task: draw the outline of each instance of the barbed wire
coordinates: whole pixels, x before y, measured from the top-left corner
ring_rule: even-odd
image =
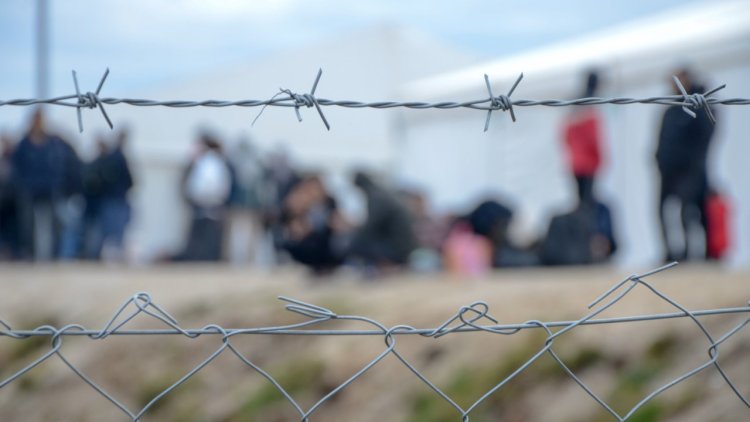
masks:
[[[110,71],[106,69],[95,91],[80,93],[76,71],[72,72],[75,90],[75,94],[43,99],[22,99],[0,100],[0,106],[30,106],[43,104],[76,108],[79,131],[83,132],[81,108],[99,109],[109,127],[114,128],[103,105],[124,104],[141,107],[155,107],[159,106],[175,108],[204,107],[220,108],[227,107],[263,107],[252,123],[256,122],[267,106],[294,108],[298,121],[302,121],[301,108],[315,108],[325,127],[330,131],[330,125],[321,107],[369,108],[380,109],[400,108],[417,109],[469,109],[487,111],[484,128],[485,133],[488,130],[492,111],[508,111],[514,123],[516,119],[513,107],[528,107],[537,106],[558,107],[611,104],[615,105],[646,104],[681,106],[686,113],[695,118],[698,111],[704,110],[711,122],[715,124],[715,118],[711,110],[710,105],[750,105],[750,98],[733,98],[721,99],[711,96],[727,86],[724,84],[706,92],[689,94],[677,76],[672,77],[681,95],[670,95],[639,98],[623,97],[606,98],[590,97],[567,100],[553,99],[531,100],[510,98],[516,88],[524,77],[522,72],[506,95],[494,96],[488,75],[484,75],[488,97],[475,100],[459,102],[451,101],[432,102],[412,101],[382,101],[366,102],[350,100],[335,100],[318,98],[315,94],[323,69],[319,70],[309,93],[300,94],[281,87],[277,94],[266,100],[158,100],[125,98],[99,97],[100,93]]]
[[[591,310],[578,320],[545,322],[532,320],[516,324],[502,324],[490,314],[488,303],[478,301],[462,307],[436,328],[419,328],[403,324],[388,326],[365,316],[339,314],[327,308],[287,297],[279,297],[285,304],[285,310],[304,316],[304,321],[284,325],[249,328],[225,328],[214,323],[198,329],[184,329],[174,317],[154,301],[148,293],[137,293],[125,301],[98,330],[88,329],[78,324],[69,324],[58,328],[47,324],[30,330],[18,330],[0,319],[0,336],[22,341],[37,336],[51,337],[50,350],[0,382],[0,390],[26,374],[42,363],[55,356],[93,389],[119,409],[132,421],[139,421],[157,402],[211,363],[220,355],[229,353],[263,377],[283,396],[299,415],[301,421],[305,422],[323,404],[354,382],[388,356],[392,355],[433,392],[455,409],[461,421],[468,421],[472,411],[545,354],[549,355],[560,368],[566,374],[596,403],[616,420],[621,422],[629,419],[648,402],[663,392],[707,369],[713,367],[741,402],[750,410],[750,401],[740,391],[718,362],[720,346],[750,323],[750,316],[718,337],[712,336],[698,317],[723,314],[750,314],[750,302],[740,307],[691,311],[645,281],[648,277],[673,267],[675,262],[648,272],[632,275],[615,284],[587,306]],[[555,340],[579,326],[661,320],[673,318],[689,318],[706,339],[707,360],[655,389],[622,415],[618,413],[577,375],[553,349]],[[147,404],[137,411],[128,408],[112,394],[96,383],[66,357],[62,350],[63,338],[70,336],[86,336],[93,340],[100,340],[119,335],[179,335],[192,339],[207,335],[220,335],[222,340],[222,345],[178,380],[152,398]],[[483,332],[507,336],[529,329],[542,330],[546,336],[543,346],[505,378],[501,380],[468,406],[462,407],[437,385],[430,380],[397,350],[397,338],[408,334],[437,339],[444,336],[472,332]],[[255,363],[232,344],[232,338],[243,335],[310,335],[315,336],[344,335],[351,336],[378,335],[383,337],[385,347],[378,355],[308,408],[304,409],[294,397],[268,372]],[[598,315],[612,307],[637,287],[641,286],[674,309],[678,312],[597,319]],[[140,314],[167,325],[168,329],[128,329],[124,328]],[[317,325],[334,321],[355,321],[371,326],[368,330],[318,329]]]

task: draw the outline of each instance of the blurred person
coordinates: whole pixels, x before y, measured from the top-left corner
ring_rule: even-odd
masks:
[[[428,201],[424,194],[418,191],[404,191],[399,193],[411,215],[418,247],[410,256],[410,267],[418,271],[426,272],[439,270],[443,264],[441,255],[443,244],[448,235],[450,224],[446,219],[435,216],[429,209]]]
[[[102,157],[106,155],[108,147],[101,133],[95,139],[96,156],[91,160],[83,164],[82,172],[82,185],[85,207],[83,218],[83,245],[82,258],[96,260],[100,257],[102,242],[101,213],[101,206],[104,187],[104,181],[102,175],[101,166],[103,161]]]
[[[0,137],[0,260],[17,258],[19,253],[19,240],[16,195],[15,188],[12,177],[12,157],[14,146],[10,138],[4,135]]]
[[[602,119],[596,106],[575,106],[567,117],[563,134],[568,164],[576,185],[578,203],[572,211],[554,216],[551,220],[539,254],[541,262],[546,265],[580,265],[597,263],[605,261],[611,257],[617,249],[609,207],[599,199],[595,192],[595,180],[602,163]],[[600,82],[600,74],[593,70],[586,73],[584,86],[582,94],[584,98],[596,97]]]
[[[241,138],[231,151],[229,155],[229,161],[235,172],[235,181],[229,201],[229,214],[227,228],[227,256],[231,263],[240,264],[254,262],[264,237],[264,232],[262,226],[262,213],[268,194],[263,178],[265,169],[252,143],[246,138]]]
[[[282,256],[279,252],[283,251],[283,226],[281,222],[281,216],[286,198],[292,189],[299,183],[301,179],[296,169],[293,167],[288,154],[283,148],[279,148],[278,150],[270,154],[265,171],[264,179],[264,183],[267,194],[267,201],[264,213],[264,223],[272,238],[274,247],[277,253],[277,262]]]
[[[662,239],[665,261],[672,261],[706,257],[706,214],[704,209],[708,192],[707,157],[715,128],[704,111],[697,112],[695,118],[685,113],[680,106],[670,106],[664,113],[659,133],[656,160],[660,176],[659,220],[661,224]],[[689,94],[705,91],[688,69],[679,69],[676,74]],[[674,94],[681,94],[675,85]],[[676,205],[670,210],[669,203]],[[697,238],[692,233],[698,233]]]
[[[336,201],[327,191],[322,181],[318,175],[314,174],[306,177],[294,187],[286,197],[282,219],[284,226],[284,236],[283,247],[295,261],[307,266],[317,275],[323,275],[331,272],[343,262],[342,242],[338,235],[345,230],[346,224],[338,210]]]
[[[118,132],[115,136],[111,146],[102,136],[97,140],[98,156],[86,166],[84,173],[84,190],[86,198],[86,219],[89,223],[88,250],[87,256],[94,259],[105,259],[111,261],[121,261],[124,257],[123,249],[125,232],[131,217],[131,208],[128,199],[128,193],[134,184],[128,162],[123,150],[128,140],[129,133],[126,129]]]
[[[518,247],[512,240],[509,234],[514,212],[508,205],[493,199],[489,199],[482,202],[465,217],[474,233],[487,239],[491,247],[491,262],[494,267],[511,267],[530,266],[538,264],[537,250]]]
[[[393,193],[375,183],[371,177],[363,172],[356,172],[353,178],[353,183],[365,196],[367,204],[367,217],[363,224],[355,230],[347,254],[347,258],[354,262],[358,262],[371,269],[381,270],[394,266],[401,266],[407,264],[410,254],[417,248],[418,244],[410,214],[406,208]]]
[[[581,202],[594,196],[594,186],[596,176],[601,164],[601,152],[602,122],[597,107],[593,106],[576,106],[571,108],[572,112],[567,115],[563,132],[564,143],[568,164],[576,182],[578,198]],[[582,93],[584,98],[595,97],[599,84],[599,74],[595,71],[591,71],[586,74],[586,82]]]
[[[129,140],[129,133],[128,129],[122,129],[116,134],[114,144],[111,150],[107,155],[103,168],[103,177],[105,184],[104,194],[102,202],[102,214],[103,244],[106,258],[120,260],[124,259],[124,238],[127,227],[131,219],[131,208],[128,197],[129,192],[133,186],[133,179],[128,160],[124,150]]]
[[[409,211],[413,221],[415,236],[420,247],[436,250],[440,249],[448,230],[448,222],[443,218],[438,217],[431,212],[429,207],[428,200],[422,192],[414,191],[400,191],[399,196]]]
[[[271,182],[273,190],[273,201],[280,206],[283,204],[285,198],[292,189],[301,179],[298,173],[293,167],[288,154],[285,150],[280,148],[270,155],[268,165],[266,171],[266,178]]]
[[[183,196],[193,212],[186,246],[182,252],[178,255],[177,260],[190,261],[219,261],[222,256],[223,237],[228,203],[233,182],[233,172],[218,140],[204,131],[200,136],[197,153],[185,170],[182,185]]]
[[[79,258],[82,249],[83,221],[83,214],[85,210],[85,202],[82,187],[82,175],[83,163],[74,148],[67,142],[63,141],[62,146],[65,170],[61,198],[57,210],[61,223],[61,232],[57,255],[59,259],[70,260]]]
[[[512,219],[513,211],[507,206],[496,200],[490,199],[482,202],[471,211],[466,218],[475,233],[484,237],[496,244],[504,242],[507,237],[508,228]]]
[[[604,262],[610,258],[618,248],[614,237],[609,209],[605,205],[593,200],[583,200],[572,211],[554,216],[550,221],[545,238],[542,243],[540,253],[540,262],[545,265],[584,265]]]
[[[12,156],[12,178],[16,189],[20,232],[20,254],[24,259],[49,260],[57,256],[72,257],[76,252],[76,238],[82,204],[78,195],[80,191],[80,160],[71,146],[59,136],[47,133],[44,123],[44,115],[41,107],[33,113],[28,131],[18,144]]]

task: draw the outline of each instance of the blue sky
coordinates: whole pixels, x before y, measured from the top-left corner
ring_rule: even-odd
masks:
[[[232,64],[299,47],[311,42],[340,35],[371,25],[388,22],[414,26],[460,48],[464,48],[480,57],[493,58],[571,37],[684,4],[681,0],[577,0],[487,1],[473,0],[453,1],[355,0],[343,1],[328,0],[220,1],[174,0],[50,0],[51,44],[50,95],[68,94],[72,89],[70,70],[77,69],[85,89],[94,84],[108,65],[114,73],[106,85],[106,95],[126,96],[175,79],[183,79]],[[34,24],[35,0],[5,0],[0,3],[0,50],[3,62],[0,72],[0,98],[31,97],[34,93]]]

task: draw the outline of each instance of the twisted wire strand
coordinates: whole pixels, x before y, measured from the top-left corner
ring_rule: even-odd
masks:
[[[161,107],[180,108],[203,107],[215,108],[234,107],[262,107],[252,123],[256,122],[266,107],[293,107],[298,121],[302,121],[301,108],[315,108],[326,129],[330,130],[331,126],[321,107],[367,108],[380,109],[402,108],[423,110],[428,109],[450,110],[457,109],[468,109],[486,111],[484,130],[488,130],[492,111],[508,111],[513,122],[517,121],[513,107],[559,107],[612,104],[617,105],[645,104],[679,106],[690,116],[695,117],[698,111],[704,110],[711,122],[715,124],[715,117],[710,107],[715,105],[738,106],[750,105],[750,98],[718,98],[711,96],[727,86],[723,85],[703,93],[688,94],[679,79],[674,76],[674,82],[681,94],[637,98],[627,97],[616,97],[612,98],[592,97],[565,100],[559,99],[510,99],[513,93],[523,78],[523,72],[519,76],[506,95],[494,96],[488,75],[484,75],[485,86],[489,97],[474,100],[458,102],[454,101],[427,102],[421,101],[376,101],[366,102],[351,100],[337,100],[318,98],[315,93],[322,76],[322,69],[319,69],[309,93],[300,94],[288,89],[280,88],[278,93],[266,100],[159,100],[128,98],[99,97],[110,70],[106,69],[95,91],[82,94],[79,89],[76,72],[72,71],[76,94],[43,99],[39,98],[0,100],[0,106],[17,106],[50,105],[76,108],[79,131],[83,131],[81,108],[99,109],[108,126],[114,128],[103,105],[114,105],[123,104],[140,107]]]

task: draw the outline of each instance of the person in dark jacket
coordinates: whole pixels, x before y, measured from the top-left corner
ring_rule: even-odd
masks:
[[[535,250],[517,246],[511,239],[509,233],[514,211],[508,206],[494,199],[490,199],[482,202],[468,214],[467,219],[474,233],[487,238],[492,246],[492,259],[494,267],[517,267],[538,265],[538,255]]]
[[[0,136],[0,260],[17,258],[18,254],[19,240],[16,198],[16,192],[12,177],[12,157],[14,146],[9,137],[5,136]]]
[[[64,159],[64,177],[59,201],[56,206],[56,212],[61,224],[61,229],[59,243],[57,247],[57,259],[68,260],[79,258],[82,249],[83,225],[83,216],[85,209],[85,201],[83,196],[82,175],[83,163],[74,148],[67,142],[62,139],[61,148]]]
[[[354,175],[353,183],[365,195],[367,203],[367,219],[355,232],[350,245],[348,257],[357,260],[361,260],[367,265],[378,267],[393,265],[403,265],[407,263],[411,253],[418,245],[416,237],[409,212],[396,196],[374,182],[369,176],[362,172],[358,172]]]
[[[341,251],[337,244],[337,238],[344,224],[342,216],[338,212],[336,200],[327,191],[322,181],[318,175],[311,175],[306,177],[293,188],[286,197],[282,217],[284,238],[283,243],[284,248],[294,260],[310,268],[315,275],[324,275],[333,271],[343,261]]]
[[[12,178],[16,189],[20,232],[20,253],[24,259],[49,260],[57,255],[64,222],[61,218],[61,210],[65,209],[67,199],[80,190],[80,160],[71,146],[61,138],[46,132],[44,124],[44,116],[41,109],[37,109],[32,117],[29,131],[18,144],[12,156]]]
[[[90,228],[90,235],[88,257],[95,259],[102,259],[102,251],[106,250],[106,260],[121,260],[123,256],[123,247],[125,231],[130,220],[131,210],[127,195],[133,185],[133,181],[128,162],[123,150],[128,138],[128,133],[125,129],[116,134],[113,146],[108,146],[104,139],[98,139],[99,155],[95,160],[87,165],[84,174],[84,184],[87,201],[86,215]]]
[[[680,106],[671,106],[664,113],[659,134],[656,156],[656,160],[661,179],[659,206],[659,216],[661,224],[663,244],[667,261],[690,259],[689,250],[698,249],[694,244],[705,245],[706,227],[704,208],[708,188],[707,165],[707,158],[714,128],[705,111],[697,112],[695,118],[685,113]],[[688,93],[703,92],[703,88],[697,84],[689,71],[684,69],[676,74]],[[670,201],[676,203],[679,210],[678,215],[667,215],[665,205]],[[695,239],[692,234],[695,227],[703,239]],[[705,258],[705,248],[697,254]],[[685,241],[681,244],[675,239],[675,235]],[[675,94],[680,93],[675,86]],[[679,224],[672,224],[677,220]]]

